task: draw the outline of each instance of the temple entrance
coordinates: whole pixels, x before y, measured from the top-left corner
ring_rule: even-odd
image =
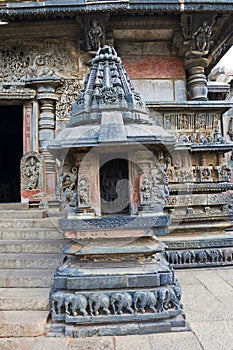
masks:
[[[20,202],[20,161],[23,154],[23,111],[22,105],[5,105],[0,107],[0,202]]]
[[[126,159],[116,158],[108,161],[101,166],[100,171],[100,183],[101,205],[101,214],[127,214],[129,211],[129,201],[128,167],[128,162]]]

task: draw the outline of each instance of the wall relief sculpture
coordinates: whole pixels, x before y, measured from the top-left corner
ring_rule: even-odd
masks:
[[[58,100],[56,108],[56,128],[61,129],[69,119],[72,102],[76,99],[80,89],[80,84],[82,80],[84,72],[80,71],[80,62],[82,54],[79,51],[76,43],[55,40],[46,40],[39,42],[31,42],[27,46],[25,42],[21,42],[16,45],[0,45],[0,80],[6,84],[1,86],[1,90],[5,93],[5,87],[7,88],[7,92],[12,89],[11,84],[15,85],[24,83],[25,79],[30,78],[42,78],[50,76],[57,76],[61,78],[63,83],[61,87],[56,92],[58,96]]]
[[[84,293],[82,294],[77,292],[68,294],[61,291],[56,291],[51,294],[51,314],[53,315],[53,319],[61,320],[66,318],[73,322],[87,316],[97,317],[110,317],[114,315],[119,315],[123,317],[128,314],[141,314],[145,314],[152,313],[159,314],[173,310],[178,310],[180,313],[182,309],[181,298],[182,293],[179,283],[177,282],[173,285],[165,286],[161,288],[146,290],[123,291]]]
[[[210,266],[212,265],[216,266],[217,265],[231,265],[233,262],[233,248],[228,248],[221,247],[223,248],[210,248],[195,250],[177,250],[165,251],[164,255],[168,262],[173,265],[177,268],[188,267],[188,266],[193,267],[201,266],[206,265]]]
[[[26,154],[25,154],[21,161],[21,189],[26,190],[34,190],[41,189],[42,187],[42,167],[41,158],[40,154],[39,154],[35,152],[30,152]]]

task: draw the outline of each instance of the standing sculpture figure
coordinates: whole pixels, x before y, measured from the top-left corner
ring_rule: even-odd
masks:
[[[88,31],[88,36],[90,40],[91,46],[92,49],[96,50],[101,46],[103,39],[103,31],[98,22],[96,19],[93,19],[91,23],[91,27]]]

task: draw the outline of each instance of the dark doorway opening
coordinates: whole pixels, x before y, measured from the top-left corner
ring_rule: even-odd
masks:
[[[117,159],[112,159],[103,164],[100,169],[100,184],[101,206],[101,214],[127,214],[129,211],[129,192],[128,169],[128,162],[126,159],[116,158]]]
[[[21,105],[11,105],[7,106],[0,106],[0,202],[20,202],[20,161],[23,154],[23,110]]]

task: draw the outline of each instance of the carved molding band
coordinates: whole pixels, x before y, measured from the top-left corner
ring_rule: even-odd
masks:
[[[92,316],[98,323],[98,317],[102,316],[109,317],[112,315],[126,315],[155,313],[154,317],[156,318],[156,314],[160,314],[172,310],[178,310],[177,314],[181,312],[182,308],[181,299],[181,289],[177,280],[176,284],[160,288],[148,290],[128,291],[114,291],[110,292],[106,291],[102,292],[74,293],[69,293],[62,291],[56,291],[51,293],[51,312],[53,320],[62,320],[66,319],[66,322],[69,323],[81,321],[80,319]]]
[[[225,247],[223,248],[218,248],[206,249],[178,251],[179,250],[165,251],[164,255],[168,262],[173,265],[177,268],[188,267],[202,267],[206,265],[208,266],[215,265],[213,266],[220,265],[233,265],[233,247]]]

